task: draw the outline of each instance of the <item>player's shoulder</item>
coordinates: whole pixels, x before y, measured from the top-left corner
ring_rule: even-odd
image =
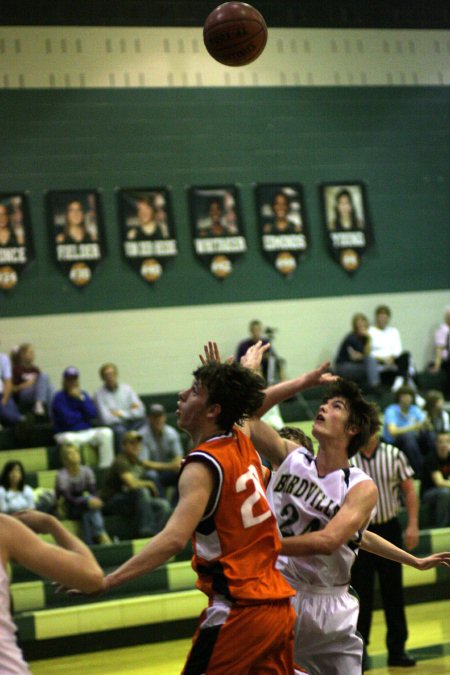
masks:
[[[291,466],[298,465],[309,466],[314,463],[314,455],[306,448],[302,446],[298,446],[287,454],[280,467],[285,466]]]

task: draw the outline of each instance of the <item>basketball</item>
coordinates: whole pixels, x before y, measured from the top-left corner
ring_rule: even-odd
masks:
[[[208,16],[204,24],[203,37],[206,48],[210,55],[219,63],[229,66],[242,66],[250,63],[257,59],[264,49],[267,41],[267,27],[264,19],[260,12],[247,3],[234,1],[224,3],[215,8]]]

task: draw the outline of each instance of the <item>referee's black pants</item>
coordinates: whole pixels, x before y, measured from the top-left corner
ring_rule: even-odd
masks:
[[[372,617],[375,574],[378,573],[380,589],[387,627],[386,643],[389,655],[399,655],[403,653],[408,634],[404,605],[402,581],[402,568],[400,564],[360,550],[358,557],[352,569],[352,578],[351,583],[359,595],[360,601],[360,607],[357,627],[367,645],[369,641]],[[402,530],[398,518],[394,518],[384,523],[371,525],[368,529],[381,536],[397,546],[402,548]]]

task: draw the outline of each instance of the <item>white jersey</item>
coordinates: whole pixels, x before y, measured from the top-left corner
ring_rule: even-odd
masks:
[[[336,470],[323,477],[318,475],[315,458],[304,448],[298,448],[287,456],[279,468],[272,476],[267,491],[270,504],[275,514],[282,536],[298,535],[323,529],[339,510],[343,503],[349,490],[362,481],[371,480],[364,472],[356,467]],[[305,584],[326,587],[348,585],[350,578],[350,571],[356,557],[364,528],[354,533],[349,542],[341,546],[332,555],[314,555],[298,557],[288,557],[280,556],[278,566],[292,586],[297,589]]]

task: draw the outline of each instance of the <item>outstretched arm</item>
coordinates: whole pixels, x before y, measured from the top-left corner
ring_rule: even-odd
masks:
[[[287,455],[295,449],[299,445],[291,441],[280,437],[278,433],[273,428],[257,418],[253,418],[246,422],[246,429],[250,429],[250,437],[257,451],[273,465],[278,466],[283,462]]]
[[[66,530],[60,522],[53,516],[35,511],[28,511],[11,516],[0,515],[0,523],[1,533],[0,540],[7,559],[12,559],[25,567],[42,576],[53,580],[65,586],[76,588],[86,593],[93,593],[100,590],[103,582],[103,573],[88,547],[76,537]],[[35,533],[51,534],[59,546],[55,546],[41,540]]]
[[[450,567],[450,552],[440,552],[424,558],[419,558],[401,549],[373,532],[365,530],[361,544],[361,549],[374,554],[402,564],[408,565],[422,571],[430,569],[439,566],[445,566]]]
[[[163,530],[150,540],[143,549],[112,573],[106,577],[104,590],[119,586],[151,571],[164,563],[174,555],[182,551],[204,514],[213,490],[214,478],[211,469],[199,462],[191,462],[184,469],[180,477],[179,486],[179,500],[176,508]]]
[[[256,414],[260,417],[271,408],[275,405],[287,399],[304,390],[317,386],[330,384],[338,378],[327,371],[331,363],[327,361],[318,367],[293,379],[280,382],[269,387],[265,391],[265,398],[263,404]]]

